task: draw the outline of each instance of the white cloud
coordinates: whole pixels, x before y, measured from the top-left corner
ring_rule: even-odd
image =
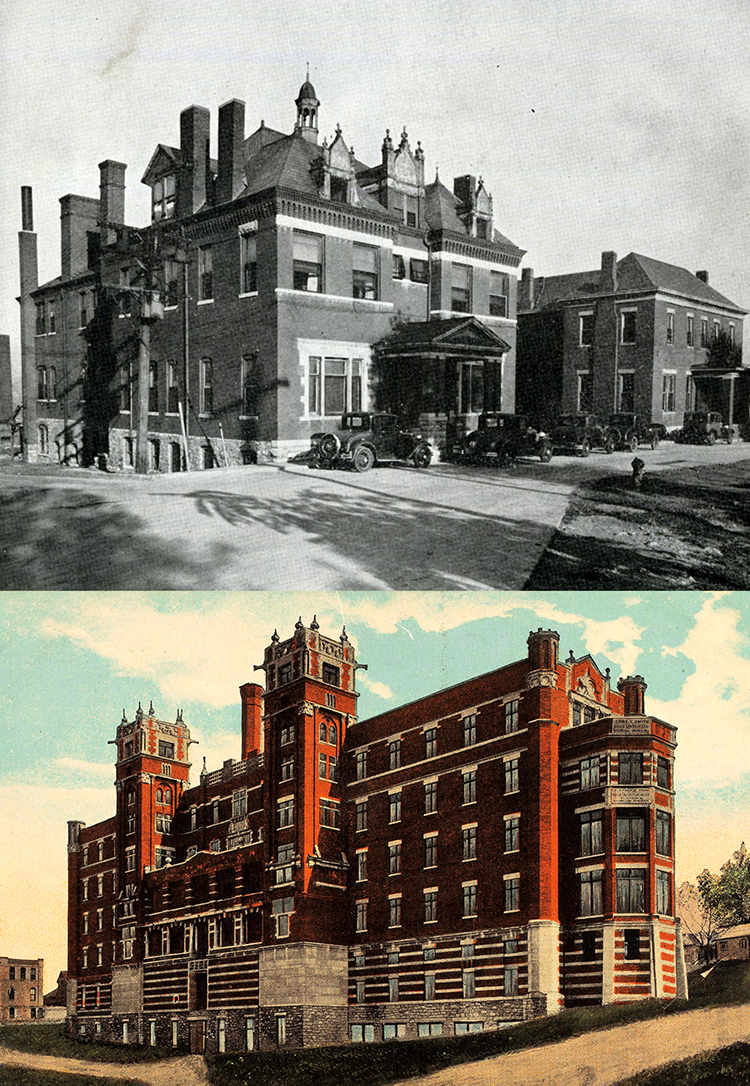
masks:
[[[376,696],[386,700],[393,700],[394,694],[390,687],[379,681],[373,681],[368,678],[367,675],[360,671],[357,680],[359,685],[364,687]]]
[[[736,777],[747,769],[745,756],[750,740],[750,660],[747,655],[748,640],[739,630],[740,613],[727,604],[730,597],[716,594],[704,602],[695,617],[695,622],[680,646],[662,649],[663,656],[682,654],[695,665],[694,673],[686,677],[678,697],[668,702],[648,697],[648,711],[678,725],[678,764],[680,777],[686,781]]]
[[[66,757],[56,758],[54,764],[62,769],[71,771],[75,773],[102,779],[111,779],[113,775],[113,767],[111,763],[100,763]]]

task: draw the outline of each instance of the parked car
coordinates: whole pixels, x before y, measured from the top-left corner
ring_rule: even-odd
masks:
[[[452,445],[449,458],[461,461],[506,463],[523,456],[538,457],[545,464],[552,458],[552,446],[546,434],[530,426],[527,416],[494,412],[483,412],[478,419],[478,428]]]
[[[661,424],[649,422],[643,415],[620,412],[611,415],[609,419],[609,430],[615,442],[615,449],[625,449],[635,452],[641,444],[649,444],[653,450],[658,446],[660,441],[666,435],[666,427]]]
[[[351,412],[343,415],[339,426],[336,430],[314,433],[311,438],[311,449],[304,456],[310,468],[352,466],[359,472],[365,472],[376,464],[411,461],[417,468],[427,467],[431,463],[432,450],[425,437],[419,432],[402,428],[398,416],[393,414],[368,412]]]
[[[675,433],[674,440],[683,443],[701,443],[713,445],[719,437],[723,437],[729,444],[734,440],[735,432],[733,427],[723,422],[721,414],[717,412],[697,411],[685,412],[683,427]]]
[[[550,434],[550,439],[554,452],[574,452],[583,457],[588,456],[592,448],[600,448],[609,454],[615,450],[615,440],[609,429],[608,424],[602,422],[597,416],[588,414],[559,415]]]

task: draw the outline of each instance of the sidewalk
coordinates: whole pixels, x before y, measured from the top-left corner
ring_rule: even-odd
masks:
[[[11,1066],[30,1068],[42,1071],[53,1071],[63,1076],[67,1074],[87,1074],[93,1077],[142,1081],[150,1086],[207,1086],[209,1080],[202,1056],[189,1056],[158,1062],[123,1064],[104,1062],[96,1062],[35,1054],[0,1048],[0,1068]],[[5,1080],[0,1069],[0,1084]]]

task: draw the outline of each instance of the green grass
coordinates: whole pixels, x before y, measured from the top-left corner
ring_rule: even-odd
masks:
[[[129,1045],[111,1045],[78,1041],[65,1035],[63,1023],[30,1025],[5,1025],[0,1028],[0,1047],[11,1048],[18,1051],[90,1061],[126,1064],[161,1060],[176,1056],[175,1050],[149,1046]]]
[[[144,1086],[142,1080],[115,1078],[105,1078],[82,1074],[62,1074],[56,1071],[42,1071],[26,1068],[19,1068],[6,1066],[0,1069],[0,1082],[5,1086]]]
[[[750,1043],[739,1042],[720,1050],[673,1063],[654,1071],[645,1071],[623,1081],[617,1086],[720,1086],[731,1083],[735,1086],[750,1086]]]

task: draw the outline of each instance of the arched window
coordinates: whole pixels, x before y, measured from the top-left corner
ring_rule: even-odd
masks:
[[[56,382],[57,376],[55,367],[50,367],[48,373],[48,398],[51,400],[57,400],[57,391]]]
[[[167,788],[164,791],[164,803],[167,804],[171,803],[171,789]]]
[[[329,736],[328,740],[331,745],[336,745],[337,741],[337,737],[336,726],[332,723],[329,728]]]
[[[325,722],[321,722],[319,728],[319,738],[321,742],[326,742],[327,738],[327,726]]]
[[[41,455],[49,455],[49,434],[47,426],[43,425],[38,426],[39,444],[39,449]]]
[[[163,803],[163,790],[160,788],[158,788],[156,794],[156,802],[159,803]]]

